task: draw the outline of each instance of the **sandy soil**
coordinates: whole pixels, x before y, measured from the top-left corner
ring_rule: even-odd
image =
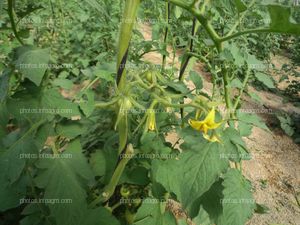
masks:
[[[286,135],[280,130],[276,130],[271,133],[255,127],[250,137],[244,139],[253,157],[251,160],[243,162],[242,168],[245,176],[253,183],[254,195],[258,203],[268,206],[269,210],[267,214],[255,214],[247,224],[250,225],[300,225],[300,207],[297,203],[296,198],[300,199],[300,146],[296,145],[291,138]],[[283,103],[282,98],[272,93],[265,91],[256,91],[253,87],[249,90],[256,93],[262,99],[263,105],[258,105],[249,98],[245,98],[243,108],[262,109],[282,110],[288,112],[295,112],[300,114],[300,109],[295,107],[290,103]],[[209,74],[205,72],[203,64],[197,62],[193,69],[203,76],[204,80],[204,90],[210,94],[212,87]],[[144,55],[144,60],[156,64],[160,64],[162,60],[161,55],[155,51]],[[282,64],[289,62],[287,57],[272,57],[272,62],[276,68],[281,68]],[[144,36],[145,40],[151,40],[151,27],[143,23],[140,28]],[[274,119],[274,115],[270,114],[259,114],[267,124]],[[177,139],[176,134],[169,134],[167,138],[174,143]],[[166,62],[171,65],[173,61],[171,53]],[[273,75],[275,80],[278,81],[280,77],[274,71]],[[279,83],[279,88],[283,89],[287,86],[283,83]],[[178,56],[175,59],[175,66],[179,68]],[[171,48],[167,48],[171,52]]]

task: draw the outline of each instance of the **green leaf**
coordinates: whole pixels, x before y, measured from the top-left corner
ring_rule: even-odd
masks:
[[[247,10],[247,6],[245,4],[242,0],[234,0],[234,1],[239,13],[243,12]]]
[[[212,185],[208,191],[203,194],[200,198],[196,200],[194,206],[198,206],[198,208],[196,212],[197,213],[201,210],[201,206],[209,215],[210,220],[215,224],[221,225],[223,225],[218,222],[221,216],[223,211],[221,203],[221,201],[223,197],[223,193],[222,193],[224,188],[222,185],[223,179],[220,179]],[[193,207],[195,208],[194,211],[197,207]]]
[[[242,82],[237,78],[236,78],[232,80],[230,84],[230,87],[235,88],[240,88],[240,90],[243,86]]]
[[[267,214],[268,213],[270,209],[265,205],[256,203],[255,213],[262,214]]]
[[[63,137],[65,137],[69,139],[73,139],[87,131],[87,127],[83,124],[77,121],[65,121],[67,122],[62,122],[57,125],[56,130],[57,134]]]
[[[78,224],[85,225],[120,225],[119,221],[106,209],[102,207],[94,209],[90,210],[87,210],[83,217],[81,222]]]
[[[274,82],[271,77],[261,72],[257,72],[255,73],[255,77],[256,77],[258,81],[262,82],[263,84],[269,88],[275,88],[274,83]]]
[[[162,137],[161,136],[157,136],[156,133],[152,132],[153,133],[146,133],[142,136],[141,140],[141,144],[140,149],[141,153],[149,153],[160,154],[162,158],[165,155],[163,154],[168,154],[172,152],[172,149],[168,146],[166,146],[164,141]]]
[[[95,175],[100,177],[105,175],[107,166],[106,164],[107,162],[106,160],[104,151],[99,150],[101,151],[96,151],[96,152],[91,154],[90,163],[94,172]]]
[[[167,191],[175,193],[185,209],[192,204],[195,200],[208,190],[213,183],[217,180],[220,175],[228,166],[228,160],[220,158],[220,155],[223,150],[220,144],[212,143],[208,143],[204,144],[200,143],[194,146],[189,146],[189,151],[183,153],[179,156],[179,160],[174,159],[163,161],[153,161],[152,166],[152,170],[155,181],[162,184]]]
[[[277,115],[278,120],[279,118],[281,128],[282,128],[287,135],[292,136],[293,136],[293,135],[295,131],[293,127],[293,123],[291,117],[287,114],[283,116]]]
[[[221,154],[221,158],[231,158],[229,159],[235,162],[240,162],[244,157],[247,152],[246,145],[241,136],[237,130],[231,127],[227,127],[223,132],[221,136],[222,142],[224,146],[225,150],[224,153],[227,153],[228,155],[225,154],[223,157]]]
[[[0,200],[1,198],[0,205],[0,212],[3,212],[9,209],[17,207],[20,205],[20,200],[26,197],[26,188],[27,182],[26,177],[22,177],[22,179],[21,179],[14,184],[10,185],[1,177],[0,180]]]
[[[70,119],[74,116],[79,116],[81,115],[77,104],[70,101],[66,99],[59,93],[58,89],[47,89],[41,92],[40,90],[27,90],[21,91],[17,93],[11,98],[7,100],[7,107],[10,113],[16,118],[27,119],[31,121],[35,121],[39,119],[44,118],[52,119],[55,115],[59,115]]]
[[[20,221],[20,225],[38,225],[42,223],[44,221],[40,221],[43,219],[41,219],[41,215],[38,214],[40,213],[34,213],[36,214],[32,214],[25,217]]]
[[[224,198],[222,199],[223,213],[220,221],[222,225],[240,225],[245,224],[247,220],[251,217],[254,211],[255,207],[255,202],[252,195],[251,190],[251,183],[242,176],[241,172],[235,169],[230,169],[225,175],[223,183],[224,188],[223,192]]]
[[[45,190],[43,198],[46,199],[53,200],[57,199],[60,201],[65,201],[65,203],[61,202],[57,203],[45,203],[50,208],[51,214],[56,220],[57,225],[74,224],[72,225],[81,224],[79,223],[84,215],[83,209],[86,205],[86,192],[85,187],[88,181],[92,181],[93,177],[92,173],[82,152],[79,140],[74,140],[68,144],[66,150],[57,157],[49,158],[42,158],[38,161],[36,166],[40,169],[35,180],[36,183],[39,188],[44,188]]]
[[[240,109],[237,113],[237,116],[238,120],[248,124],[250,124],[265,130],[268,131],[270,131],[268,127],[265,124],[257,115],[252,112],[245,112],[248,110],[246,109],[242,111]]]
[[[57,79],[53,80],[52,84],[55,86],[60,87],[64,89],[70,90],[73,86],[73,82],[70,80],[62,78],[55,78]]]
[[[292,13],[292,9],[293,8],[279,5],[273,5],[269,4],[271,5],[267,5],[269,13],[271,18],[270,29],[274,32],[284,33],[289,34],[295,34],[300,35],[300,24],[295,23],[292,19],[291,17]]]
[[[130,168],[125,168],[125,170],[120,179],[120,184],[124,183],[131,184],[141,185],[145,185],[149,184],[148,172],[150,172],[144,167],[139,167],[141,166],[128,169]]]
[[[59,90],[52,88],[54,89],[48,89],[43,92],[42,93],[42,98],[41,105],[46,111],[47,112],[51,114],[57,114],[63,117],[69,118],[70,119],[74,116],[80,116],[80,112],[78,106],[78,104],[76,104],[64,98],[58,91]]]
[[[100,78],[105,80],[109,82],[113,82],[114,80],[113,73],[109,71],[103,70],[98,69],[98,70],[95,71],[95,75]]]
[[[177,225],[188,225],[187,220],[183,218],[179,218],[177,221]]]
[[[242,121],[239,121],[238,126],[239,131],[241,136],[246,137],[250,135],[251,135],[252,131],[252,127],[253,128],[251,124],[246,123]]]
[[[5,150],[0,156],[0,165],[1,173],[0,177],[2,177],[2,182],[6,182],[3,184],[5,185],[9,183],[12,184],[18,180],[24,168],[29,154],[38,154],[38,150],[31,135],[32,130],[22,131],[16,131],[12,132],[8,135],[2,140],[3,145],[7,148]]]
[[[83,93],[82,92],[82,96],[79,105],[84,114],[88,117],[92,114],[95,108],[95,99],[94,101],[95,96],[94,92],[92,90],[88,90]]]
[[[110,82],[114,81],[114,77],[113,76],[114,72],[109,68],[111,66],[109,65],[103,65],[99,67],[97,67],[95,66],[87,68],[83,70],[81,70],[82,73],[90,79],[93,79],[94,77],[98,77],[108,82]]]
[[[101,4],[98,4],[100,3],[96,0],[83,0],[86,2],[94,9],[96,10],[100,13],[106,16],[106,17],[110,17],[109,16],[106,11]]]
[[[188,93],[189,91],[189,90],[183,82],[179,81],[180,82],[167,81],[166,84],[168,86],[167,89],[172,92],[175,93],[181,94],[184,93]]]
[[[138,210],[133,224],[136,225],[163,225],[164,223],[164,216],[166,204],[165,202],[160,202],[160,200],[152,198],[148,198],[143,201],[142,205]]]
[[[181,16],[183,11],[182,10],[180,7],[176,6],[175,7],[175,16],[177,19]]]
[[[201,206],[198,214],[197,217],[196,216],[193,220],[193,223],[197,225],[199,224],[200,225],[200,224],[203,225],[212,225],[212,222],[210,221],[209,214],[204,210],[202,206]]]
[[[197,73],[193,71],[190,71],[189,77],[195,85],[196,87],[196,89],[201,90],[203,87],[203,82],[201,76]]]
[[[263,71],[267,69],[268,69],[268,65],[262,61],[258,59],[257,58],[255,55],[249,54],[247,56],[247,61],[246,61],[248,65],[248,68],[256,71]]]
[[[55,132],[54,130],[53,123],[51,122],[46,122],[40,126],[35,133],[34,139],[35,145],[36,145],[38,149],[43,149],[45,146],[45,144],[49,137],[51,137],[55,136]]]
[[[22,74],[27,78],[33,82],[38,86],[39,86],[47,69],[49,60],[50,58],[50,53],[49,49],[40,49],[30,46],[24,46],[20,47],[16,50],[17,56],[16,64],[15,65],[17,69],[19,69]]]
[[[104,149],[102,150],[98,150],[94,153],[91,154],[90,161],[91,166],[95,176],[103,177],[102,183],[108,183],[115,169],[115,167],[117,163],[118,156],[116,151],[113,151]]]
[[[6,98],[8,93],[9,87],[10,72],[7,70],[6,70],[1,74],[0,79],[0,103],[2,103]]]
[[[262,103],[262,101],[260,97],[260,96],[253,92],[248,92],[247,94],[254,100],[259,103]]]
[[[224,51],[220,53],[220,55],[221,59],[233,62],[237,67],[240,67],[244,65],[246,60],[247,60],[248,55],[241,47],[234,43],[225,43]]]

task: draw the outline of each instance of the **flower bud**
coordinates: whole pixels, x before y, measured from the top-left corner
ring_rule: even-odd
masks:
[[[156,118],[155,111],[152,109],[148,109],[148,111],[147,124],[146,122],[147,128],[148,130],[152,131],[156,130]]]

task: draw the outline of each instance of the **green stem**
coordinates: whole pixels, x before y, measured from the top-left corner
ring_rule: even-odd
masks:
[[[201,7],[200,12],[202,15],[204,13],[207,5],[211,3],[209,2],[212,0],[204,0],[204,1]],[[196,4],[198,3],[194,4],[194,7],[196,7]]]
[[[180,7],[189,11],[189,9],[192,7],[184,2],[186,1],[178,0],[166,0],[164,1],[169,1],[171,3]]]
[[[178,6],[182,8],[187,10],[194,15],[205,29],[214,43],[218,50],[220,50],[222,45],[221,41],[219,36],[208,19],[205,18],[202,12],[195,8],[195,5],[189,5],[184,2],[186,1],[176,0],[169,0],[169,2]]]
[[[236,33],[231,35],[227,35],[227,36],[221,38],[220,41],[223,42],[236,38],[245,34],[254,33],[268,32],[272,32],[273,31],[269,28],[257,28],[253,29],[250,29],[242,31],[240,31]]]
[[[114,194],[115,189],[126,166],[129,161],[134,155],[134,150],[132,145],[130,144],[128,144],[126,149],[123,155],[121,153],[121,159],[117,166],[109,183],[104,189],[103,193],[90,204],[89,207],[91,208],[95,207],[98,203],[108,201],[110,197]]]
[[[105,108],[110,106],[116,103],[119,99],[119,97],[117,97],[108,102],[97,102],[95,105],[96,108]]]
[[[187,54],[196,58],[205,63],[206,63],[210,70],[211,68],[212,70],[211,64],[210,66],[209,59],[208,61],[205,57],[198,54],[192,52],[188,52]]]
[[[224,88],[224,92],[225,98],[226,106],[230,113],[231,116],[232,114],[232,103],[231,98],[230,94],[231,96],[230,80],[228,76],[228,72],[226,68],[222,68],[222,72]]]
[[[91,88],[100,78],[101,77],[96,77],[95,79],[90,82],[85,86],[81,89],[81,92],[83,92]]]
[[[24,43],[20,37],[19,36],[17,31],[16,24],[14,18],[14,10],[13,8],[14,2],[15,1],[11,0],[6,1],[8,2],[8,14],[9,16],[12,29],[13,32],[16,38],[20,43],[22,45],[24,45]]]
[[[232,34],[240,24],[242,20],[243,20],[246,15],[248,10],[253,6],[256,1],[257,0],[252,0],[247,7],[248,9],[240,14],[239,13],[239,17],[238,19],[234,25],[229,32],[227,36],[229,35],[233,35]]]
[[[251,71],[247,70],[246,75],[243,82],[242,87],[239,92],[239,95],[236,100],[233,107],[233,111],[234,113],[237,108],[243,93],[245,89],[247,84],[250,77],[250,72]]]
[[[184,80],[184,74],[187,67],[189,63],[191,56],[192,55],[187,54],[186,55],[183,59],[181,63],[179,75],[179,80],[182,81]],[[193,51],[193,47],[194,41],[193,43],[193,38],[199,27],[197,24],[196,18],[194,18],[193,21],[192,29],[191,34],[191,38],[189,40],[189,45],[187,51],[187,52],[191,52]]]
[[[119,37],[118,51],[117,60],[117,84],[119,89],[123,89],[125,87],[126,77],[126,70],[125,68],[127,60],[132,33],[133,28],[136,18],[136,16],[139,4],[140,4],[140,0],[126,0],[125,5]]]
[[[193,102],[185,104],[175,104],[171,103],[166,100],[161,98],[158,96],[154,94],[151,95],[156,99],[157,99],[157,101],[165,106],[170,107],[176,108],[180,108],[191,107],[200,109],[206,112],[207,110],[201,106],[194,103]]]
[[[186,69],[187,68],[189,63],[192,56],[191,56],[187,54],[183,59],[181,63],[181,65],[179,75],[179,80],[182,81],[184,80],[184,76]],[[191,37],[189,41],[189,46],[187,51],[190,52],[194,51],[193,50],[193,44],[194,40],[193,39],[199,27],[197,23],[196,17],[195,19],[194,17],[193,22],[191,34]],[[184,127],[184,120],[183,122],[184,114],[184,108],[182,108],[181,107],[180,112],[182,123],[182,127]],[[184,97],[181,102],[182,105],[184,102]]]
[[[164,37],[164,49],[166,53],[167,50],[167,44],[169,29],[169,25],[171,6],[169,2],[170,1],[166,2],[166,25]],[[167,56],[164,52],[162,62],[162,71],[164,71],[166,66],[166,58]]]
[[[219,52],[220,51],[222,47],[222,44],[220,36],[219,36],[209,20],[205,18],[201,12],[195,8],[191,8],[189,11],[195,16],[204,28],[214,43]]]

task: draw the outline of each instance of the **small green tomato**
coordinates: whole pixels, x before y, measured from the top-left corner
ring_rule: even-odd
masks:
[[[120,190],[120,193],[122,197],[127,198],[130,196],[130,190],[123,186],[122,186]]]

